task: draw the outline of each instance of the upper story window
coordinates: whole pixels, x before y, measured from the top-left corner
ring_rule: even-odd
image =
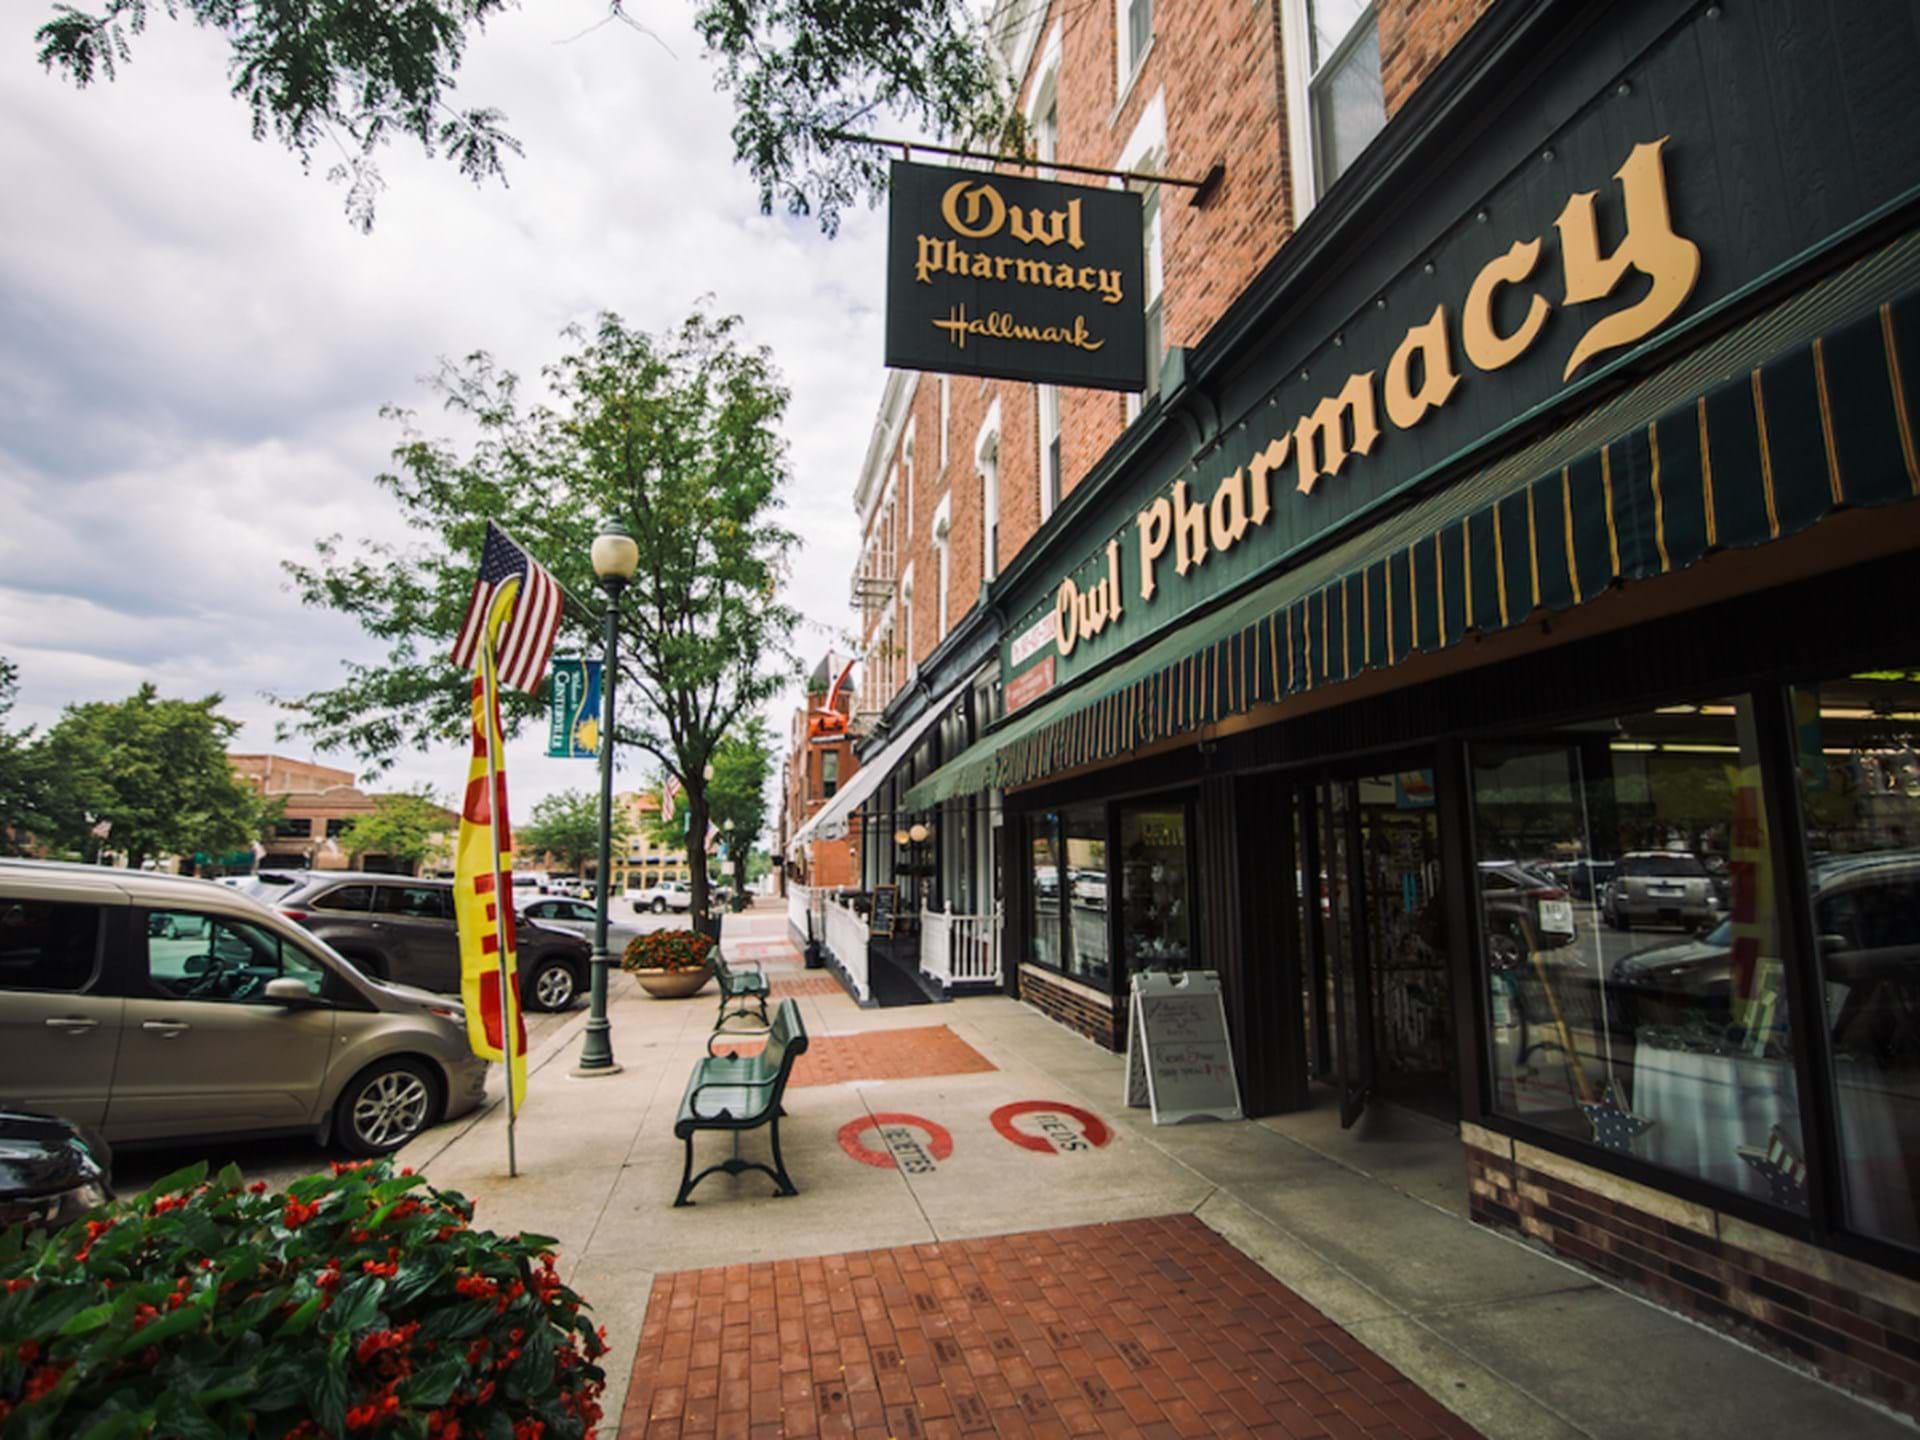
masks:
[[[1364,0],[1287,0],[1287,47],[1296,219],[1303,217],[1385,125],[1386,117],[1380,71],[1379,34],[1375,7]]]
[[[949,450],[950,404],[950,377],[944,374],[939,377],[939,411],[940,419],[939,442],[939,464],[943,475],[948,464]]]
[[[821,784],[822,798],[830,798],[837,792],[839,777],[839,754],[833,750],[828,750],[822,753]]]
[[[910,421],[905,430],[902,449],[902,464],[904,471],[905,526],[909,534],[912,530],[915,483],[914,463],[915,443],[915,425]]]
[[[1060,501],[1063,483],[1060,396],[1059,388],[1051,385],[1037,385],[1040,501],[1040,513],[1043,521],[1049,517]]]
[[[937,569],[936,576],[936,597],[937,610],[935,630],[936,643],[945,636],[948,627],[951,569],[949,549],[950,519],[950,496],[943,498],[933,517],[931,529]]]
[[[1124,97],[1152,42],[1153,30],[1153,0],[1115,0],[1116,8],[1117,95]]]
[[[992,403],[975,441],[975,462],[982,481],[982,575],[989,581],[998,575],[998,562],[1000,403],[997,397]]]
[[[1126,398],[1126,417],[1129,423],[1139,415],[1145,398],[1158,394],[1166,346],[1162,187],[1151,184],[1142,186],[1143,301],[1146,349],[1146,390]],[[1156,92],[1143,110],[1117,164],[1118,169],[1149,174],[1164,173],[1168,162],[1164,94]]]

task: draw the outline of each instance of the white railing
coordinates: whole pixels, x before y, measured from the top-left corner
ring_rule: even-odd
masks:
[[[802,945],[812,936],[809,921],[812,898],[810,888],[789,880],[787,898],[787,917],[789,926],[799,935]]]
[[[952,984],[950,944],[953,917],[948,913],[928,909],[922,911],[920,923],[920,968],[923,973],[945,986]]]
[[[825,948],[846,974],[858,1000],[870,999],[868,964],[869,929],[867,922],[835,896],[828,899],[824,906],[825,917],[824,940]]]
[[[923,973],[945,985],[1001,982],[1001,922],[999,914],[968,915],[926,910],[921,915],[920,964]]]

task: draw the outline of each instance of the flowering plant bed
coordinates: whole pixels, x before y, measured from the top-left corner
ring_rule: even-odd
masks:
[[[204,1163],[168,1177],[134,1200],[117,1202],[55,1234],[0,1231],[0,1434],[10,1440],[73,1436],[257,1437],[284,1440],[382,1433],[417,1440],[586,1440],[599,1422],[605,1343],[579,1298],[554,1272],[553,1240],[534,1235],[508,1237],[471,1229],[472,1204],[384,1161],[335,1166],[274,1193],[230,1166],[210,1181]]]
[[[703,970],[708,966],[716,943],[711,936],[696,930],[663,930],[636,935],[627,945],[622,956],[621,966],[628,971],[676,973]]]

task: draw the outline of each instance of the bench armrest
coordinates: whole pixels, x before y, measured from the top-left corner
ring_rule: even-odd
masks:
[[[761,1025],[756,1021],[752,1028],[730,1031],[716,1029],[710,1034],[707,1044],[708,1058],[716,1058],[713,1046],[716,1040],[725,1041],[763,1039],[770,1033],[771,1025]]]
[[[764,973],[764,962],[756,959],[739,959],[727,958],[726,962],[729,967],[737,971],[742,970],[750,970],[756,973]]]

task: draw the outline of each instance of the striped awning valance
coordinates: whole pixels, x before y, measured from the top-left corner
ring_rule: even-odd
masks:
[[[1616,586],[1681,569],[1720,549],[1757,546],[1806,529],[1840,508],[1888,505],[1920,497],[1912,386],[1920,366],[1920,236],[1907,236],[1749,321],[1502,460],[1361,531],[994,731],[910,791],[904,804],[921,810],[963,792],[1020,785],[1129,751],[1523,621],[1537,611],[1566,611]]]

